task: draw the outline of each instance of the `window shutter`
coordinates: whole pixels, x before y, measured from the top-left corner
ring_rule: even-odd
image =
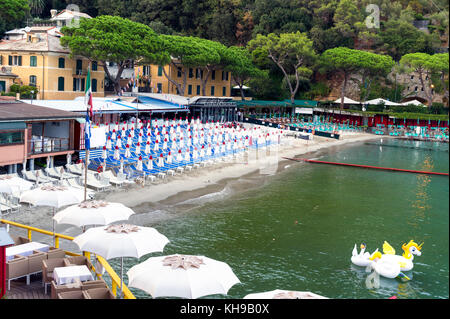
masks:
[[[78,79],[74,78],[73,79],[73,90],[75,93],[76,89],[76,80]]]
[[[58,80],[58,91],[64,91],[64,77],[59,77]]]
[[[81,91],[83,91],[84,93],[85,89],[85,80],[83,77],[81,80]]]
[[[21,66],[22,66],[22,56],[19,56],[18,59],[18,65]]]
[[[12,56],[8,56],[8,65],[12,66],[10,65],[12,65],[12,60],[13,60]]]

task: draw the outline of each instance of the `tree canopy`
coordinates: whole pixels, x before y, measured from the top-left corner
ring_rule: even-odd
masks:
[[[300,78],[307,68],[312,66],[317,56],[314,50],[312,41],[307,37],[306,33],[297,32],[295,33],[286,33],[278,35],[272,33],[267,36],[259,35],[248,43],[248,48],[256,59],[267,58],[274,62],[282,72],[289,89],[291,102],[293,103],[300,84]]]
[[[115,16],[99,16],[92,19],[82,18],[78,27],[63,27],[61,31],[64,35],[61,39],[61,44],[69,48],[72,56],[77,55],[83,56],[93,61],[99,61],[109,79],[114,83],[116,93],[120,92],[119,80],[123,70],[127,64],[129,60],[140,61],[157,64],[165,64],[169,63],[170,58],[163,49],[163,43],[159,37],[152,29],[145,25],[130,20]],[[118,66],[118,71],[114,79],[110,73],[106,62],[115,62]]]

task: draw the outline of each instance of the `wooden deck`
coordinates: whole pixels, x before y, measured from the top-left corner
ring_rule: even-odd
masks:
[[[42,284],[42,275],[40,274],[30,275],[30,285],[26,285],[26,278],[21,278],[11,281],[11,289],[6,292],[5,299],[51,299],[50,292],[51,289],[49,285],[47,288],[47,295],[44,294],[44,287]]]

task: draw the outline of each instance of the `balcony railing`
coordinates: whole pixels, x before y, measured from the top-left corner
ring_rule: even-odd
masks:
[[[65,151],[69,150],[69,139],[67,138],[39,137],[33,137],[30,141],[30,146],[28,152],[30,155],[37,154],[57,152]]]
[[[73,69],[73,75],[84,76],[88,75],[87,74],[87,70],[85,69]]]

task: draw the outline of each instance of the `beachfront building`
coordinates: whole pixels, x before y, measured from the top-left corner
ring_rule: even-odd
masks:
[[[8,93],[12,84],[35,86],[37,90],[36,99],[46,99],[69,100],[84,95],[89,59],[77,56],[69,58],[70,50],[63,48],[60,43],[61,34],[58,27],[51,26],[24,28],[22,36],[0,41],[0,86]],[[103,68],[99,67],[95,60],[91,64],[91,86],[94,97],[104,97],[104,84],[105,74]]]
[[[177,64],[177,69],[171,64],[163,66],[153,65],[135,66],[136,79],[139,73],[139,92],[143,92],[169,94],[180,94],[176,86],[165,76],[164,72],[177,83],[183,83],[182,71],[187,71],[186,82],[186,86],[184,96],[188,97],[199,96],[203,95],[213,97],[231,97],[231,73],[220,69],[211,71],[206,86],[205,94],[202,94],[202,78],[206,75],[207,71],[203,68],[186,68],[180,64],[174,63]]]
[[[55,157],[65,157],[74,153],[75,147],[75,129],[77,121],[84,119],[75,113],[53,109],[25,103],[14,99],[6,99],[3,96],[0,100],[0,167],[2,172],[13,173],[20,171],[20,167],[34,170],[36,159],[44,163],[48,162],[52,166]]]

